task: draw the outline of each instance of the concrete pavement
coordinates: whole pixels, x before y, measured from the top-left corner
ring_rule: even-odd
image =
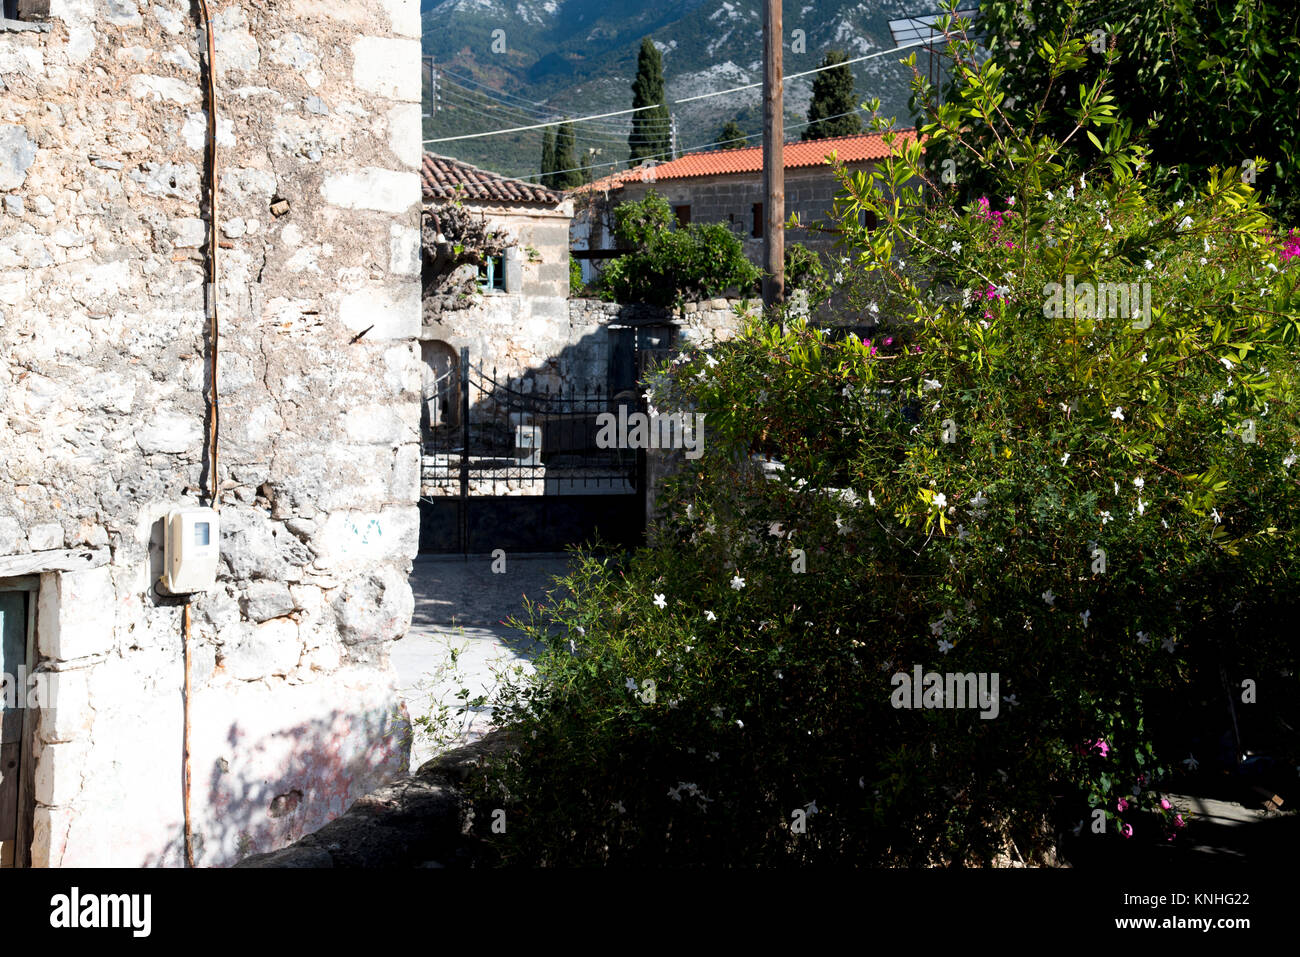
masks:
[[[506,555],[504,572],[494,572],[491,556],[424,557],[416,561],[410,578],[416,607],[410,632],[393,647],[392,659],[412,721],[417,723],[412,744],[411,770],[448,749],[477,741],[492,727],[491,698],[507,679],[531,671],[531,660],[541,648],[518,630],[503,623],[512,616],[528,620],[523,601],[545,602],[547,591],[556,587],[553,578],[566,572],[569,558],[564,555]],[[420,718],[432,718],[433,727],[419,725]]]

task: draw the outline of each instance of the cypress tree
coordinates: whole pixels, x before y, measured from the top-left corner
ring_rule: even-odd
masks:
[[[644,159],[671,159],[670,115],[666,102],[666,93],[661,53],[648,36],[642,42],[637,61],[637,74],[632,86],[634,108],[652,106],[657,107],[632,114],[632,124],[628,142],[630,152],[629,168],[636,166]]]
[[[553,175],[556,168],[555,163],[555,135],[553,129],[548,127],[544,132],[542,146],[542,153],[540,170],[541,176],[541,184],[548,188],[553,188]]]
[[[581,185],[582,179],[575,153],[575,136],[572,122],[566,122],[560,126],[556,134],[554,147],[553,188],[560,190],[568,189]]]
[[[722,128],[715,139],[720,149],[734,149],[743,148],[749,145],[743,130],[734,120],[729,120]]]
[[[857,111],[859,107],[854,90],[854,80],[850,66],[846,64],[817,74],[813,84],[812,95],[807,118],[810,124],[804,129],[801,139],[807,140],[855,134],[862,131],[861,119]],[[826,67],[844,64],[848,57],[840,50],[830,50],[819,65]]]

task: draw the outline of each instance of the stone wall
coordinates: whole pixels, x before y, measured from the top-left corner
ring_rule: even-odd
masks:
[[[686,304],[680,315],[657,307],[583,299],[561,300],[562,313],[557,314],[553,302],[545,298],[484,293],[464,309],[446,310],[435,316],[426,314],[421,339],[440,342],[457,355],[462,347],[469,347],[471,361],[489,372],[496,368],[498,381],[518,382],[525,391],[536,389],[588,390],[608,384],[614,339],[613,325],[642,322],[675,324],[681,341],[703,345],[715,338],[724,339],[734,334],[741,322],[736,309],[758,313],[757,302],[721,299]]]
[[[407,575],[418,543],[420,28],[417,0],[224,0],[214,6],[219,160],[221,569],[217,589],[195,600],[192,633],[192,808],[198,863],[218,866],[285,845],[341,813],[357,798],[406,770],[409,744],[387,649],[408,627],[413,605]],[[52,0],[48,31],[0,31],[0,576],[39,575],[36,627],[42,669],[58,674],[56,707],[41,710],[36,731],[34,865],[176,865],[182,849],[182,606],[158,592],[162,517],[171,506],[199,503],[204,483],[207,365],[205,301],[206,129],[201,69],[207,45],[188,0]]]

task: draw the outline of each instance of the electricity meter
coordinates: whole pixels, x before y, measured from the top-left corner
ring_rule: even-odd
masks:
[[[219,556],[219,528],[218,513],[210,508],[192,507],[171,510],[167,515],[165,536],[163,585],[172,595],[206,591],[214,587]]]

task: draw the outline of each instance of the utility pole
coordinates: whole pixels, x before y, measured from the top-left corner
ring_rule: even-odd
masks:
[[[429,112],[424,114],[424,118],[431,118],[437,111],[437,107],[439,98],[438,93],[438,76],[433,57],[427,56],[421,58],[427,65],[430,84],[430,93]]]
[[[783,138],[783,37],[781,0],[765,0],[764,36],[764,118],[763,179],[765,203],[763,303],[765,311],[784,301],[784,216],[785,210]]]

